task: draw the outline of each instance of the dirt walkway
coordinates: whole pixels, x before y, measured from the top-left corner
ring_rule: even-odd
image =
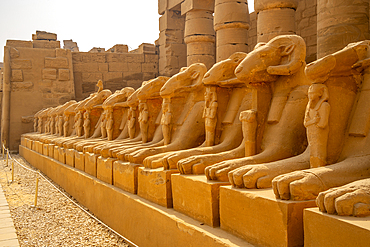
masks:
[[[35,194],[36,174],[23,168],[16,164],[14,166],[15,181],[11,183],[11,162],[7,168],[4,160],[1,155],[0,162],[0,182],[4,189],[16,230],[20,246],[128,246],[124,240],[106,228],[87,214],[59,192],[43,178],[39,176],[39,186],[37,202],[37,208],[33,207],[35,198]],[[20,155],[12,155],[12,157],[28,167],[31,167]]]

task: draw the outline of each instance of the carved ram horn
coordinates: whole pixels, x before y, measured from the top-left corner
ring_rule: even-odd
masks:
[[[290,56],[289,63],[275,66],[271,66],[267,68],[267,73],[274,75],[291,75],[295,73],[303,66],[305,62],[306,50],[306,46],[304,40],[300,36],[294,35],[286,35],[280,36],[274,38],[269,42],[271,46],[274,46],[282,49],[281,54],[283,56]]]

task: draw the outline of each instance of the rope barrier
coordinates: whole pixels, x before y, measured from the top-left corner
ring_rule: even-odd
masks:
[[[2,144],[3,159],[5,150],[7,151],[6,162],[7,167],[8,165],[8,159],[12,159],[12,181],[10,182],[14,182],[14,162],[16,163],[23,168],[36,174],[36,176],[38,175],[44,179],[47,182],[55,189],[65,197],[76,206],[89,216],[98,222],[112,232],[124,240],[129,245],[134,247],[138,247],[138,246],[111,228],[92,214],[86,210],[58,188],[46,177],[39,171],[38,170],[34,170],[21,164],[19,161],[11,157],[11,156],[8,149]],[[38,183],[39,179],[40,178],[36,177],[36,186],[35,199],[34,206],[35,208],[37,204],[38,188]]]

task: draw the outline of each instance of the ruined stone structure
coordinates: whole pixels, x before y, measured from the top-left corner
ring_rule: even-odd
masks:
[[[21,136],[20,153],[33,165],[44,172],[105,222],[140,246],[367,246],[370,241],[370,161],[369,140],[370,122],[369,77],[370,55],[369,26],[369,1],[255,0],[255,13],[248,14],[247,1],[221,0],[159,0],[160,32],[156,47],[145,44],[128,54],[123,45],[108,49],[94,48],[89,53],[75,52],[57,48],[41,49],[50,52],[43,57],[42,73],[52,84],[64,79],[75,89],[66,95],[59,92],[58,104],[36,111],[31,132]],[[4,70],[3,131],[13,115],[5,105],[14,98],[11,94],[37,86],[28,82],[27,72],[35,63],[22,49],[36,48],[11,47],[11,41],[6,47]],[[34,37],[35,46],[54,47],[58,42],[53,34],[39,32]],[[66,70],[74,80],[66,80]],[[99,90],[93,92],[96,81]],[[364,217],[355,219],[347,216]]]

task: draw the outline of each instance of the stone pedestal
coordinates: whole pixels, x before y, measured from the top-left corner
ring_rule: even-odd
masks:
[[[328,214],[320,212],[318,208],[304,209],[304,234],[305,232],[304,243],[304,247],[314,247],[318,246],[323,247],[329,246],[344,247],[352,246],[361,247],[369,246],[370,242],[370,217],[346,217]]]
[[[164,170],[163,168],[151,169],[146,168],[142,167],[138,167],[138,185],[137,194],[141,197],[165,207],[172,208],[173,204],[172,200],[171,181],[171,174],[178,173],[178,170]]]
[[[74,167],[79,170],[84,171],[85,163],[85,159],[84,154],[83,152],[79,152],[75,150],[74,151]]]
[[[33,141],[29,139],[26,139],[26,144],[27,148],[32,149],[33,143]]]
[[[84,171],[88,174],[93,175],[91,176],[97,177],[97,164],[96,159],[97,159],[96,155],[93,155],[92,156],[90,152],[88,156],[87,153],[85,153],[84,158],[85,158],[85,162]]]
[[[97,176],[97,160],[100,155],[92,153],[86,152],[84,154],[84,163],[85,163],[84,167],[85,167],[84,171],[87,172],[87,171],[91,172],[90,175]],[[93,175],[94,174],[96,175]]]
[[[36,144],[35,147],[35,151],[39,153],[42,153],[42,143],[40,141],[36,141],[35,144]]]
[[[220,226],[219,209],[219,190],[220,186],[230,184],[226,182],[207,181],[206,175],[186,175],[174,174],[171,176],[173,203],[173,208],[178,211],[193,218],[213,227]]]
[[[116,158],[103,158],[102,156],[98,156],[100,157],[97,160],[97,166],[96,177],[102,181],[107,183],[109,184],[113,184],[113,162],[117,160]]]
[[[54,148],[53,158],[57,161],[59,160],[59,151],[60,147],[55,145]]]
[[[124,190],[134,194],[137,194],[138,181],[138,168],[142,166],[143,165],[128,162],[124,162],[119,160],[120,161],[115,161],[113,164],[113,185]]]
[[[220,189],[220,222],[221,228],[249,241],[253,244],[264,246],[269,246],[273,247],[282,246],[303,246],[303,208],[316,207],[315,200],[305,201],[285,201],[275,199],[272,189],[256,189],[252,190],[231,188],[231,186],[222,186]]]
[[[50,158],[54,158],[54,146],[56,145],[52,144],[48,144],[48,155]]]
[[[49,144],[43,144],[43,150],[42,154],[46,156],[49,156]]]
[[[58,161],[64,164],[66,164],[66,153],[64,148],[63,147],[59,147],[58,157]]]
[[[64,163],[70,166],[74,167],[74,157],[75,159],[74,151],[76,150],[72,149],[65,149],[66,155],[66,163]]]

